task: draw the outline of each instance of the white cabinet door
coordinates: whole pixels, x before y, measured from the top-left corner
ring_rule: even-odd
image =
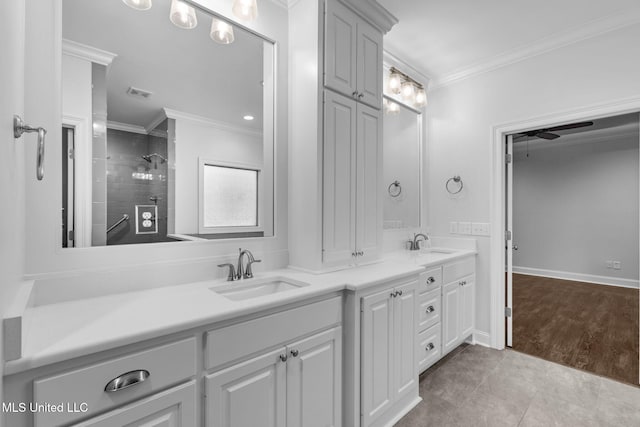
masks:
[[[280,427],[285,425],[286,397],[286,362],[280,358],[286,355],[286,347],[276,350],[237,364],[216,373],[206,376],[206,425],[210,427]]]
[[[469,276],[461,280],[461,285],[459,291],[459,303],[460,335],[460,339],[465,339],[472,334],[474,329],[475,301],[475,280],[474,276]]]
[[[394,299],[394,338],[393,342],[395,354],[394,359],[395,378],[394,387],[394,398],[398,399],[411,390],[418,380],[415,348],[416,336],[417,310],[417,281],[394,288],[399,293]]]
[[[358,23],[357,42],[357,86],[358,98],[360,101],[379,109],[382,102],[382,85],[383,79],[382,75],[383,53],[383,38],[382,33],[361,19]]]
[[[288,346],[287,377],[287,427],[341,427],[342,420],[342,327],[336,327]]]
[[[323,261],[326,265],[345,263],[353,259],[356,246],[355,238],[356,206],[356,113],[356,102],[352,100],[329,91],[324,91],[324,102],[323,199]]]
[[[389,408],[394,400],[394,342],[393,338],[394,330],[394,307],[393,288],[362,298],[361,329],[361,402],[363,425],[368,426],[370,422]]]
[[[380,111],[358,103],[357,110],[357,133],[356,140],[357,170],[356,182],[357,187],[356,194],[357,198],[356,209],[356,251],[360,253],[357,260],[362,261],[374,260],[378,258],[378,249],[382,235],[382,203],[380,181],[382,154],[382,119]]]
[[[326,1],[325,52],[325,85],[348,96],[355,96],[357,73],[357,49],[356,44],[358,19],[356,15],[339,2],[335,1]]]
[[[196,412],[196,389],[195,380],[185,384],[151,396],[89,420],[75,425],[77,427],[110,427],[117,426],[138,427],[196,427],[198,424]]]
[[[459,344],[460,334],[459,313],[460,309],[459,294],[460,284],[456,281],[443,286],[442,291],[443,316],[442,331],[443,354],[446,354]]]

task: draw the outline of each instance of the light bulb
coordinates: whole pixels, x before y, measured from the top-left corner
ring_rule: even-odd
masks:
[[[402,78],[401,74],[394,70],[393,70],[390,75],[388,84],[389,88],[390,91],[395,94],[399,94],[401,91]]]
[[[395,115],[399,113],[400,111],[400,106],[396,103],[392,101],[387,101],[387,103],[386,110],[389,115]]]
[[[223,44],[231,44],[234,40],[234,32],[232,26],[226,22],[218,19],[214,17],[211,24],[210,35],[211,39],[218,43]]]
[[[421,87],[420,87],[417,92],[415,98],[415,105],[419,107],[421,107],[425,106],[427,102],[426,93],[425,89]]]
[[[196,13],[194,8],[179,0],[172,0],[170,10],[170,19],[173,24],[180,28],[187,29],[194,29],[197,25],[197,20]]]
[[[415,103],[416,96],[414,84],[411,82],[407,81],[402,84],[402,88],[401,89],[404,102],[411,105]]]
[[[235,16],[239,19],[246,21],[252,21],[256,19],[258,14],[257,7],[257,0],[234,0],[232,7],[232,11]]]
[[[151,8],[152,6],[152,0],[123,0],[123,3],[132,8],[138,10],[147,10]]]

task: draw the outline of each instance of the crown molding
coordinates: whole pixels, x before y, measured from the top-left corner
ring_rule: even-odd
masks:
[[[339,0],[349,7],[368,21],[380,30],[385,34],[395,25],[400,21],[393,15],[375,0]]]
[[[123,131],[133,133],[146,135],[149,133],[144,127],[120,122],[111,121],[107,121],[106,127],[109,129]]]
[[[171,119],[186,120],[221,130],[226,131],[244,134],[255,137],[262,137],[264,133],[251,129],[244,128],[231,123],[213,120],[208,118],[192,114],[166,108],[163,108],[164,116]],[[161,122],[157,122],[154,127],[156,126]]]
[[[63,54],[106,66],[108,67],[117,55],[117,54],[86,45],[67,39],[62,39],[62,52]]]
[[[626,12],[611,15],[591,21],[589,23],[547,36],[537,41],[499,54],[489,59],[436,78],[432,81],[432,90],[472,77],[498,69],[563,47],[632,25],[640,23],[640,11]]]

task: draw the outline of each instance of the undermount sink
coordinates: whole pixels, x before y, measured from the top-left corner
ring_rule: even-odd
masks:
[[[309,284],[285,278],[279,277],[266,279],[244,279],[243,281],[235,282],[224,285],[208,288],[212,291],[231,300],[240,301],[279,293],[302,288]]]

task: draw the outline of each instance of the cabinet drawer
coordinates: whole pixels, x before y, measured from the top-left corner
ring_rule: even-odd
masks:
[[[442,354],[441,343],[441,324],[439,323],[422,332],[418,336],[418,358],[417,356],[419,372],[422,372],[439,360]]]
[[[456,262],[448,264],[443,267],[443,283],[449,283],[459,279],[465,276],[475,273],[475,257],[473,256]]]
[[[40,403],[63,404],[65,408],[64,412],[35,412],[34,417],[36,427],[55,426],[66,423],[82,417],[124,404],[194,376],[196,371],[196,346],[195,337],[154,348],[76,370],[34,381],[34,401]],[[128,373],[145,369],[150,374],[144,381],[116,391],[110,392],[105,391],[106,385],[114,379]],[[67,404],[86,404],[87,412],[70,412],[66,410]]]
[[[419,293],[422,294],[433,290],[440,287],[442,284],[442,271],[441,267],[437,267],[426,271],[420,274],[419,285]]]
[[[244,358],[257,352],[286,342],[307,334],[342,322],[342,297],[335,297],[327,300],[281,312],[211,331],[207,333],[205,356],[205,368],[210,369],[232,361]]]
[[[419,318],[418,331],[422,331],[441,321],[441,289],[435,289],[435,290],[420,296],[419,311]]]

